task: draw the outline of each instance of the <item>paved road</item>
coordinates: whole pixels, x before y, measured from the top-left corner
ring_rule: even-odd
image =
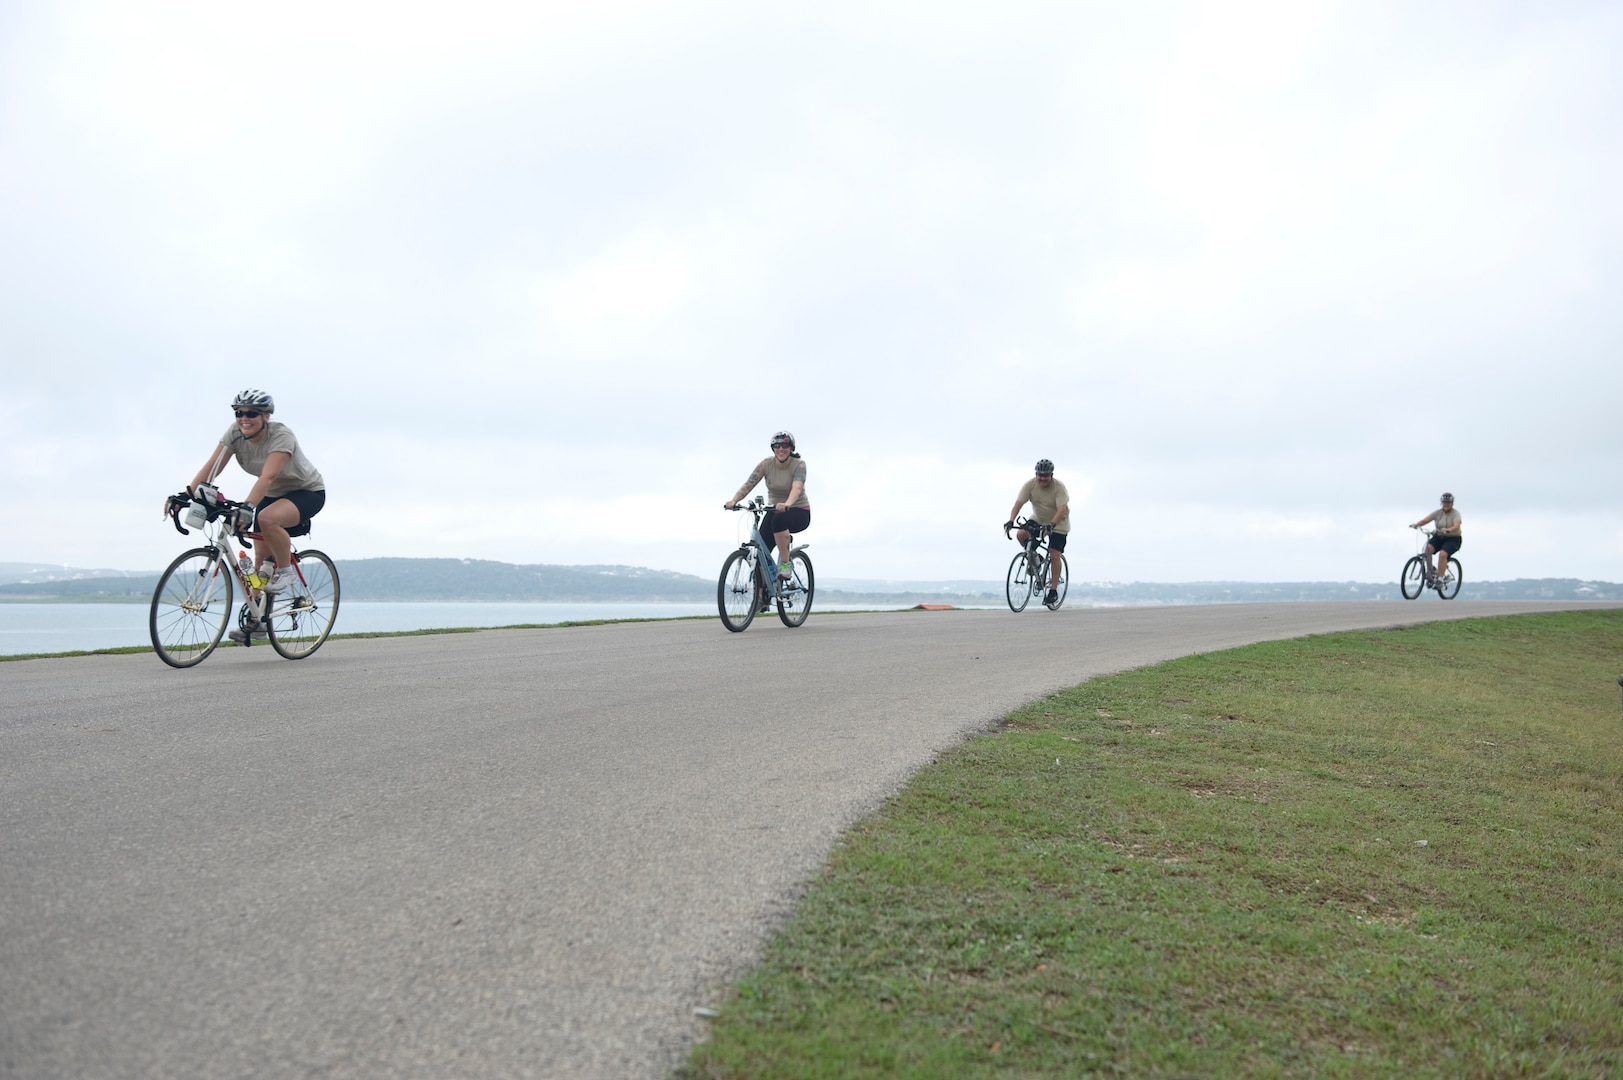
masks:
[[[817,616],[795,632],[764,620],[737,636],[708,621],[329,642],[315,658],[290,665],[266,649],[226,649],[192,671],[170,671],[149,654],[0,663],[0,1075],[8,1077],[664,1077],[702,1030],[694,1014],[745,968],[837,836],[935,753],[1027,701],[1095,674],[1264,639],[1436,618],[1527,612],[1559,605],[1421,601],[1410,603],[1273,604],[1176,608]]]

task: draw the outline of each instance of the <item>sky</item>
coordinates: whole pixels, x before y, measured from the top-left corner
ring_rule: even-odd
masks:
[[[808,463],[811,553],[823,577],[998,580],[1014,550],[1000,529],[1036,458],[1049,457],[1072,495],[1071,576],[1079,581],[1391,580],[1416,546],[1408,525],[1456,493],[1470,577],[1623,579],[1623,199],[1623,6],[1610,3],[836,3],[284,3],[270,9],[202,2],[11,1],[0,22],[0,560],[157,570],[186,546],[158,511],[211,454],[238,389],[264,387],[329,486],[310,544],[338,558],[406,556],[639,565],[711,576],[738,538],[739,516],[720,509],[784,427]],[[241,498],[252,481],[231,466],[221,486]]]

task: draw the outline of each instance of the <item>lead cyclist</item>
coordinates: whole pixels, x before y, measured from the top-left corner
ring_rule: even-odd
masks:
[[[1054,464],[1046,458],[1036,462],[1033,477],[1021,487],[1004,528],[1006,533],[1013,528],[1022,507],[1029,501],[1034,519],[1049,527],[1050,567],[1050,580],[1044,603],[1050,605],[1056,602],[1062,562],[1060,556],[1064,553],[1070,528],[1068,491],[1063,483],[1054,478]],[[1016,533],[1023,548],[1028,542],[1032,534],[1022,529]]]
[[[270,419],[276,408],[272,394],[251,387],[238,393],[231,402],[234,418],[209,458],[185,489],[195,497],[200,486],[212,482],[223,470],[228,459],[234,457],[240,468],[256,478],[245,501],[256,508],[253,530],[262,536],[255,543],[255,565],[274,567],[263,590],[273,594],[285,591],[293,582],[291,529],[307,524],[324,506],[326,495],[324,479],[304,453],[290,428]],[[232,629],[232,639],[243,641],[243,631]],[[164,516],[172,511],[172,499],[165,499]]]

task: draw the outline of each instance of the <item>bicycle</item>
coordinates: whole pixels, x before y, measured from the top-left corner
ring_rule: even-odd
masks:
[[[759,531],[762,519],[770,508],[758,495],[752,502],[733,506],[732,510],[750,512],[753,516],[751,536],[726,558],[718,582],[718,608],[722,622],[730,632],[741,632],[749,626],[758,612],[769,611],[775,602],[781,622],[790,629],[802,625],[811,609],[815,586],[812,563],[805,550],[809,545],[792,546],[790,552],[791,576],[783,579],[776,571],[775,546]]]
[[[1027,532],[1030,538],[1023,549],[1010,564],[1006,581],[1006,594],[1010,609],[1018,614],[1027,606],[1034,589],[1040,589],[1047,594],[1051,553],[1047,540],[1052,527],[1024,517],[1013,524],[1018,530]],[[1044,605],[1055,612],[1061,607],[1067,594],[1068,582],[1068,562],[1063,552],[1059,552],[1060,575],[1054,589],[1057,595],[1053,603],[1044,600]],[[1010,530],[1005,528],[1006,537],[1010,537]]]
[[[1431,568],[1424,551],[1425,546],[1436,534],[1434,530],[1421,530],[1420,551],[1406,562],[1400,577],[1400,591],[1405,599],[1416,599],[1424,589],[1435,589],[1440,598],[1447,600],[1456,597],[1463,582],[1463,569],[1457,557],[1450,556],[1445,574],[1440,579]]]
[[[231,558],[231,538],[244,542],[262,538],[251,530],[255,507],[223,497],[207,483],[195,494],[186,491],[170,498],[170,515],[178,532],[191,535],[180,522],[180,510],[191,507],[186,523],[203,531],[204,545],[181,553],[161,575],[151,603],[149,627],[153,648],[164,662],[178,669],[197,665],[215,650],[230,623],[233,605],[233,580],[242,587],[245,600],[236,616],[245,646],[251,646],[256,633],[262,631],[273,649],[285,659],[308,657],[328,638],[339,607],[340,590],[338,573],[330,557],[317,550],[293,551],[294,583],[285,591],[273,594],[262,591],[268,579],[259,576],[246,550]],[[289,530],[290,537],[309,534],[308,521]]]

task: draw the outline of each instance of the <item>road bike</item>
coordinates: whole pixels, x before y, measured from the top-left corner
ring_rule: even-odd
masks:
[[[170,498],[170,516],[181,535],[191,534],[180,522],[180,510],[190,507],[186,523],[202,531],[204,545],[181,553],[161,575],[151,603],[149,626],[153,647],[164,663],[181,668],[197,665],[216,649],[233,616],[233,581],[241,586],[245,600],[235,615],[246,647],[261,633],[279,655],[292,660],[309,656],[328,638],[339,607],[340,589],[338,573],[330,557],[317,550],[293,551],[294,582],[285,590],[274,594],[262,591],[267,581],[253,566],[251,553],[245,549],[232,558],[232,538],[243,544],[263,537],[253,530],[254,506],[227,499],[206,483],[195,494],[184,492]],[[290,537],[309,534],[308,521],[288,530]]]
[[[775,545],[760,532],[760,525],[770,506],[758,495],[751,502],[732,506],[731,510],[751,512],[753,519],[750,537],[724,561],[718,584],[718,608],[722,622],[731,632],[741,632],[749,626],[758,612],[769,611],[775,603],[781,621],[788,627],[798,627],[804,622],[811,608],[815,585],[812,563],[805,550],[809,545],[790,546],[790,575],[784,578],[778,573]]]
[[[1015,556],[1009,567],[1006,582],[1006,595],[1011,610],[1018,613],[1026,607],[1034,591],[1041,591],[1045,596],[1048,591],[1051,553],[1048,541],[1052,526],[1039,523],[1033,519],[1021,519],[1013,524],[1018,530],[1028,532],[1029,539],[1021,552]],[[1063,552],[1058,553],[1060,572],[1058,581],[1054,588],[1056,599],[1051,603],[1045,599],[1043,604],[1051,610],[1058,610],[1063,604],[1068,589],[1068,563]],[[1006,537],[1010,535],[1010,530],[1005,528]]]
[[[1425,546],[1436,534],[1434,530],[1421,530],[1420,551],[1406,562],[1400,576],[1400,591],[1405,599],[1415,599],[1426,589],[1435,589],[1442,599],[1453,599],[1458,593],[1463,582],[1463,569],[1458,559],[1451,555],[1449,559],[1446,572],[1440,579],[1431,567],[1424,551]]]

